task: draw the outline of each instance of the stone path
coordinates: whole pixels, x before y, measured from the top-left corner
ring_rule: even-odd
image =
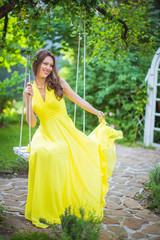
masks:
[[[143,187],[143,183],[148,179],[148,174],[154,165],[156,161],[160,162],[160,150],[144,149],[139,147],[137,148],[133,148],[117,145],[117,152],[118,160],[113,174],[109,181],[110,186],[109,191],[106,197],[106,205],[104,211],[104,217],[102,224],[103,229],[101,233],[100,239],[106,240],[113,239],[111,240],[122,239],[139,239],[144,240],[149,239],[156,240],[160,240],[160,218],[142,207],[134,198],[137,192],[140,192]],[[3,205],[8,208],[7,212],[24,218],[24,211],[27,195],[27,179],[23,178],[16,178],[8,179],[0,178],[0,192],[2,193],[0,196],[0,200]]]

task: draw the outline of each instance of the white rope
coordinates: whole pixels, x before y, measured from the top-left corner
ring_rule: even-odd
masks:
[[[23,127],[23,123],[24,109],[24,96],[23,99],[22,111],[21,120],[21,124],[20,135],[20,139],[19,146],[21,149],[22,135]],[[28,56],[27,54],[27,59],[26,63],[25,74],[24,89],[26,88],[27,76],[27,68],[28,60]]]
[[[86,35],[85,37],[86,33],[86,25],[85,21],[86,15],[86,10],[84,13],[84,87],[83,98],[85,101],[85,83],[86,69],[85,61],[86,59]],[[83,131],[85,134],[85,109],[83,112]]]
[[[76,93],[77,95],[78,87],[78,81],[79,69],[79,65],[80,51],[80,42],[81,38],[80,33],[80,29],[79,29],[79,33],[78,44],[78,50],[77,63],[77,67],[76,82]],[[75,103],[74,110],[74,125],[76,122],[76,109],[77,105]],[[80,14],[80,22],[79,27],[81,26],[81,11]]]
[[[31,95],[29,95],[29,148],[31,154]],[[28,81],[30,84],[30,71],[29,74],[29,81]],[[29,57],[29,59],[30,59],[30,58]]]

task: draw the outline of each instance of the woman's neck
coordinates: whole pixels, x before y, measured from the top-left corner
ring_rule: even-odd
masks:
[[[42,86],[44,86],[45,82],[45,78],[43,78],[35,77],[35,83],[36,81],[37,85]]]

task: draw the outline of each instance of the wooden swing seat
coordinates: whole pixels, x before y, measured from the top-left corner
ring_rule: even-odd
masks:
[[[13,149],[16,155],[20,156],[22,158],[27,161],[28,161],[28,159],[30,154],[31,153],[27,152],[26,151],[27,146],[22,146],[24,147],[13,147]]]

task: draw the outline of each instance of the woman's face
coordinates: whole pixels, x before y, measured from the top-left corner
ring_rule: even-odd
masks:
[[[45,78],[52,72],[53,68],[53,61],[52,57],[48,56],[43,60],[43,61],[41,65],[40,66],[38,73],[38,77]]]

